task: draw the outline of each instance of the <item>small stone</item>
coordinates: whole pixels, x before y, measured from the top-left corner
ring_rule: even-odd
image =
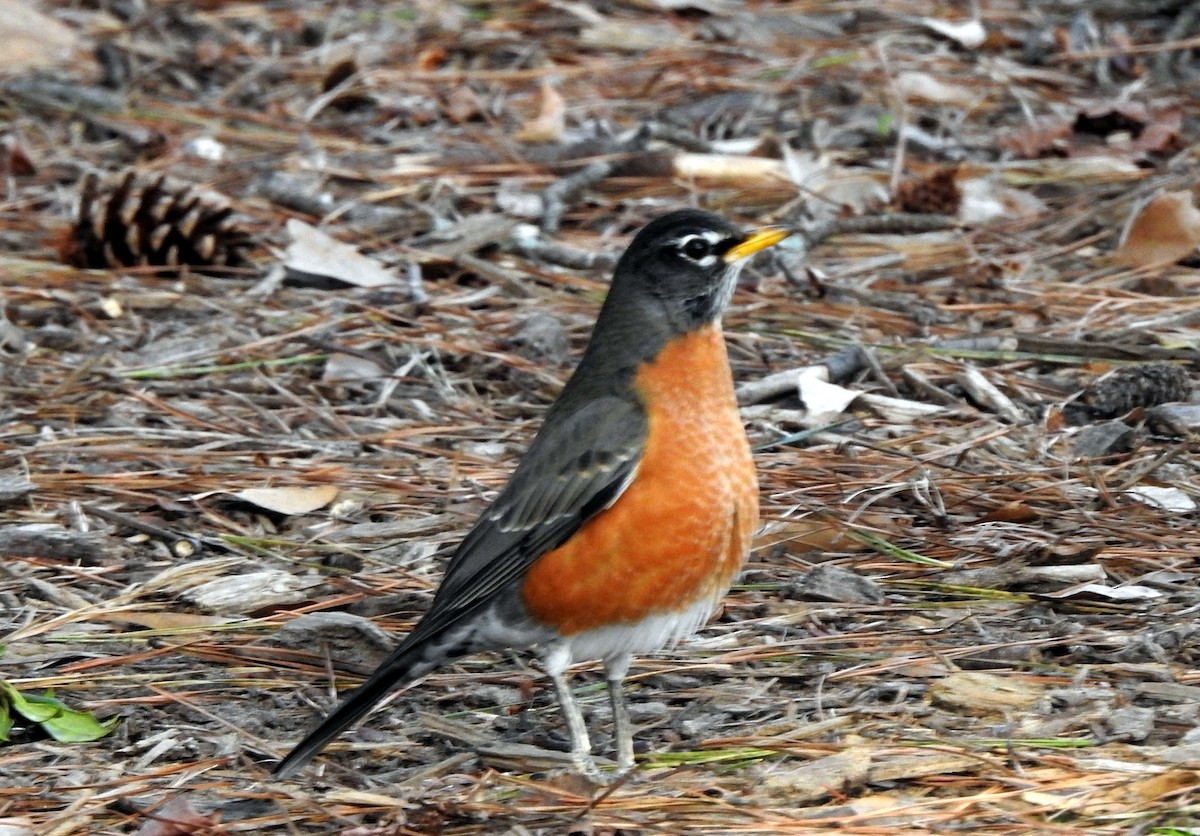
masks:
[[[563,362],[569,352],[569,341],[563,324],[556,318],[548,314],[537,312],[528,317],[513,338],[513,342],[519,349],[521,354],[533,360],[545,362],[551,365],[558,365]]]
[[[876,583],[851,571],[829,564],[816,566],[798,583],[785,590],[785,596],[790,598],[841,603],[880,603],[886,598]]]
[[[1151,709],[1133,706],[1129,706],[1113,710],[1107,716],[1105,721],[1111,735],[1115,738],[1137,743],[1146,740],[1154,730],[1155,720],[1155,712]]]
[[[1142,436],[1132,427],[1120,421],[1110,421],[1102,423],[1090,425],[1080,430],[1075,440],[1074,453],[1077,458],[1094,458],[1131,452],[1141,445]]]
[[[395,647],[396,641],[369,619],[343,612],[330,611],[309,613],[298,617],[284,624],[268,641],[272,644],[321,653],[327,652],[343,666],[357,666],[367,671],[381,662]]]
[[[1166,435],[1183,437],[1200,429],[1200,404],[1178,403],[1169,403],[1156,406],[1149,410],[1147,414],[1147,423],[1152,431]]]

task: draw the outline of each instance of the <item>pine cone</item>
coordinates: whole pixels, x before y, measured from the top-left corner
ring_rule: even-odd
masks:
[[[94,173],[86,174],[82,184],[79,214],[59,254],[66,263],[87,268],[154,266],[177,268],[185,265],[197,268],[231,267],[245,264],[244,250],[251,245],[249,234],[238,227],[231,207],[223,203],[218,196],[203,192],[187,184],[169,183],[165,174],[149,180],[139,178],[136,172],[130,171],[118,180],[103,181]]]
[[[1112,418],[1123,415],[1139,407],[1152,407],[1165,403],[1185,401],[1190,395],[1193,386],[1186,370],[1179,366],[1164,362],[1151,362],[1118,368],[1092,382],[1065,405],[1064,414],[1070,424],[1081,424],[1093,420]]]

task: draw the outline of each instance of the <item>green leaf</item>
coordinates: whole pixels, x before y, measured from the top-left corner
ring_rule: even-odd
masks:
[[[14,724],[9,707],[9,702],[5,699],[0,699],[0,742],[8,742],[10,738],[9,735]]]
[[[90,742],[101,738],[112,732],[120,722],[120,716],[114,716],[104,721],[99,721],[89,713],[64,708],[61,714],[42,724],[48,733],[57,741],[65,743],[75,743]]]
[[[52,690],[43,695],[23,695],[9,683],[0,680],[0,740],[7,741],[9,732],[13,725],[12,710],[28,719],[41,725],[52,738],[60,742],[90,742],[109,734],[119,723],[120,717],[114,717],[102,722],[89,713],[72,709],[53,696]]]
[[[61,703],[52,697],[51,692],[47,692],[47,696],[27,696],[23,695],[7,682],[0,682],[0,687],[6,694],[14,710],[30,721],[42,723],[52,718],[59,712]]]

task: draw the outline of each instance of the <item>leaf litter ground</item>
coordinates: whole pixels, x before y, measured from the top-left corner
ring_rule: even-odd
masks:
[[[0,820],[15,833],[923,833],[1190,833],[1200,819],[1200,703],[1195,428],[1186,404],[1197,373],[1197,271],[1179,256],[1195,249],[1192,201],[1171,197],[1169,222],[1124,226],[1153,197],[1194,190],[1188,6],[1166,2],[1124,19],[1121,5],[982,3],[983,42],[949,4],[798,3],[764,7],[534,4],[342,6],[319,16],[306,4],[43,5],[79,39],[76,63],[8,74],[4,84],[6,197],[0,215],[5,310],[3,527],[4,680],[122,723],[112,735],[88,744],[59,744],[25,723],[0,750]],[[751,268],[725,324],[760,469],[765,525],[749,566],[718,617],[695,641],[638,663],[630,683],[641,761],[632,780],[600,793],[563,773],[565,741],[547,684],[527,657],[472,658],[426,678],[339,742],[298,782],[271,782],[273,761],[423,613],[449,551],[508,474],[585,341],[615,252],[647,217],[691,203],[744,221],[813,225],[900,211],[949,215],[941,229],[838,234]],[[57,259],[84,172],[131,169],[201,185],[231,198],[256,246],[252,267],[219,277],[145,269],[75,270]],[[398,284],[366,288],[282,271],[287,219],[300,217],[397,271]],[[609,744],[602,676],[586,667],[575,678],[600,747]],[[797,379],[812,366],[860,398],[823,416],[815,404],[839,393]],[[560,211],[558,236],[527,237],[522,226]],[[1095,382],[1114,369],[1135,369],[1116,389]],[[593,179],[569,179],[596,160]]]

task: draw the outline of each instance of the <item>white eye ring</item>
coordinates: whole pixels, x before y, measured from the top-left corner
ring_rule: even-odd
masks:
[[[721,240],[720,234],[709,229],[703,232],[685,235],[673,242],[678,254],[704,268],[710,267],[717,263],[718,257],[714,250],[715,245]]]

